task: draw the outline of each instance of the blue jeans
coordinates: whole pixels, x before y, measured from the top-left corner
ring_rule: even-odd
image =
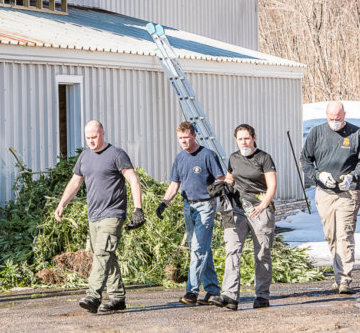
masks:
[[[190,253],[190,263],[186,292],[190,292],[198,295],[200,286],[202,282],[206,292],[217,295],[220,293],[220,289],[216,273],[213,262],[213,257],[211,248],[211,244],[216,206],[216,200],[203,201],[205,202],[189,203],[188,201],[184,201],[184,210],[185,224]]]

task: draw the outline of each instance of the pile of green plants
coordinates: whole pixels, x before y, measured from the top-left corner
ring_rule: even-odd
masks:
[[[78,194],[67,207],[63,215],[63,222],[55,221],[54,212],[64,189],[72,174],[73,168],[78,156],[60,160],[56,166],[43,172],[36,173],[24,166],[13,151],[17,161],[18,174],[14,185],[15,199],[6,203],[1,210],[0,227],[0,290],[4,290],[17,286],[37,286],[35,274],[44,269],[56,269],[55,256],[65,252],[74,252],[85,249],[88,235],[88,228],[86,198],[86,190],[83,185]],[[181,197],[178,194],[165,211],[163,220],[158,219],[155,212],[169,184],[159,182],[147,175],[144,170],[137,168],[137,172],[143,192],[143,207],[147,221],[141,228],[129,231],[124,231],[117,253],[125,283],[137,283],[169,285],[186,280],[189,258],[189,253],[184,235],[185,231]],[[273,282],[293,282],[318,280],[323,278],[322,272],[312,266],[305,250],[290,248],[280,237],[276,237],[273,252]],[[212,245],[216,270],[221,281],[224,270],[225,252],[222,226],[216,220]],[[248,239],[244,246],[242,258],[242,284],[248,285],[253,283],[254,269],[252,241]],[[71,287],[84,283],[84,279],[69,271],[66,280]],[[128,187],[128,211],[130,216],[133,209],[130,191]]]

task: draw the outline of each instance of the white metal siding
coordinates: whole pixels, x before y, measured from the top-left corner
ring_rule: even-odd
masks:
[[[56,157],[53,153],[56,147],[57,119],[52,116],[51,110],[54,109],[53,96],[54,85],[52,80],[53,76],[52,67],[44,65],[27,65],[12,63],[0,63],[0,131],[1,135],[0,156],[0,163],[1,167],[0,178],[0,202],[9,199],[13,182],[15,171],[14,167],[15,160],[9,151],[9,146],[14,147],[22,159],[27,162],[29,167],[34,168],[34,170],[43,170],[50,165],[54,163]]]
[[[235,127],[242,123],[248,123],[256,129],[258,148],[271,154],[277,168],[278,184],[277,197],[284,199],[303,196],[295,164],[288,140],[287,133],[288,129],[292,138],[296,156],[299,158],[302,145],[302,114],[301,79],[293,79],[249,77],[191,74],[189,77],[198,96],[225,150],[229,155],[237,149],[233,135]]]
[[[0,178],[0,203],[9,199],[14,175],[15,160],[8,151],[8,146],[13,146],[22,156],[26,164],[35,171],[45,169],[55,164],[59,153],[57,97],[56,75],[75,75],[83,77],[84,111],[83,120],[98,119],[104,123],[107,140],[117,146],[124,148],[129,154],[134,163],[142,167],[153,177],[166,180],[173,160],[179,149],[176,139],[175,127],[183,118],[176,98],[162,71],[155,71],[85,66],[26,64],[6,62],[0,64],[0,131],[1,135],[0,158],[1,171]],[[287,129],[291,132],[298,156],[301,148],[302,131],[301,106],[301,79],[293,79],[246,77],[231,75],[199,74],[190,74],[189,78],[199,99],[228,155],[236,149],[233,133],[235,126],[246,121],[254,126],[257,132],[259,148],[268,152],[273,156],[278,171],[279,185],[277,196],[282,198],[301,197],[301,191],[286,134]]]
[[[165,25],[201,35],[251,49],[258,50],[258,0],[252,0],[158,0],[80,0],[68,0],[69,4],[103,9],[121,14],[159,23]]]

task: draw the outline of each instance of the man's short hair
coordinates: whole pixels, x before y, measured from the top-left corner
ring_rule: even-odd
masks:
[[[195,133],[195,129],[194,125],[190,122],[187,122],[187,121],[179,124],[176,129],[177,132],[184,132],[188,130],[189,130],[192,135],[196,134]]]
[[[101,122],[97,120],[91,120],[87,122],[85,126],[85,128],[89,126],[96,126],[98,130],[104,130],[104,128]]]

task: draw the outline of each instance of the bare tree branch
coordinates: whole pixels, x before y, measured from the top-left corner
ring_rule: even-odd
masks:
[[[311,102],[334,99],[353,100],[360,100],[360,0],[277,0],[259,0],[259,42],[261,51],[303,63],[307,65],[307,69],[304,78],[303,90],[304,102]]]

